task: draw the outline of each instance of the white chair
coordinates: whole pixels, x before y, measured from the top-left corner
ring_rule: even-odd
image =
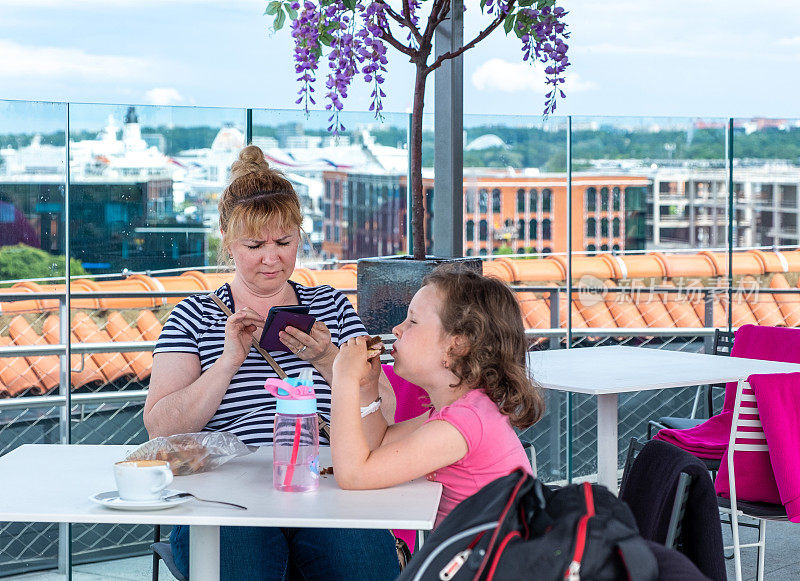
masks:
[[[747,381],[738,381],[727,454],[723,461],[727,461],[730,491],[730,499],[718,497],[721,512],[731,517],[733,545],[724,548],[733,549],[735,565],[735,577],[737,581],[742,580],[741,563],[741,548],[758,547],[757,580],[762,581],[764,577],[764,566],[766,542],[766,520],[788,521],[784,505],[759,502],[750,502],[737,499],[734,460],[734,452],[745,453],[763,453],[768,451],[765,438],[756,403],[754,391]],[[739,519],[742,515],[758,520],[758,542],[742,544],[739,539]],[[752,403],[753,407],[742,408],[742,402]],[[752,430],[744,431],[740,428],[748,428]]]

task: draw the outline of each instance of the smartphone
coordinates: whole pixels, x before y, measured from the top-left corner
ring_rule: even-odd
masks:
[[[259,343],[261,347],[267,351],[291,351],[288,347],[281,342],[279,338],[279,332],[290,326],[297,328],[305,333],[309,334],[316,319],[309,314],[310,307],[305,305],[288,305],[282,306],[272,307],[269,311]]]

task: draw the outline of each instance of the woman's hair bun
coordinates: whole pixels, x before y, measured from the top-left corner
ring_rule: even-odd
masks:
[[[249,145],[242,149],[239,155],[239,159],[232,164],[231,169],[231,181],[252,173],[259,172],[269,172],[270,168],[268,163],[265,158],[263,152],[258,146],[253,145]]]

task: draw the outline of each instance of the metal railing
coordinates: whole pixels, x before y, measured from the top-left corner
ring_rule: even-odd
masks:
[[[89,357],[93,355],[153,351],[155,341],[73,343],[66,333],[67,342],[50,345],[17,345],[0,348],[0,358],[58,356],[61,382],[58,391],[47,395],[28,395],[0,400],[0,453],[4,453],[23,443],[139,443],[146,440],[141,415],[148,384],[131,377],[121,385],[101,386],[96,391],[76,392],[71,390],[69,356]],[[562,302],[566,302],[566,311],[571,317],[572,301],[565,300],[570,292],[574,301],[583,293],[597,292],[644,297],[653,294],[664,296],[686,293],[686,288],[654,286],[640,288],[614,287],[514,286],[515,292],[530,292],[547,303],[550,315],[549,328],[529,329],[526,333],[535,349],[555,349],[593,345],[634,343],[645,348],[677,349],[709,352],[714,331],[713,308],[717,294],[728,300],[734,295],[727,287],[693,287],[689,289],[704,306],[701,327],[622,328],[616,327],[567,328],[561,326]],[[568,480],[573,476],[585,476],[596,471],[595,447],[596,404],[591,396],[547,392],[548,413],[541,422],[520,435],[533,443],[537,453],[540,476],[546,480]],[[5,536],[10,540],[0,552],[0,575],[56,566],[58,544],[71,541],[62,533],[57,543],[52,541],[59,527],[32,523],[2,523],[0,527],[0,537]],[[657,415],[689,415],[692,411],[696,388],[625,394],[620,397],[620,441],[644,434],[647,419]],[[146,553],[152,532],[150,528],[115,525],[74,525],[70,547],[77,547],[72,556],[76,563],[108,552],[114,559],[121,553]],[[155,292],[71,293],[71,301],[89,299],[140,298],[171,298],[188,296],[189,291]],[[19,294],[2,295],[2,301],[59,300],[52,310],[66,327],[65,293]],[[767,293],[771,295],[800,294],[800,289],[757,289],[746,289],[746,294]],[[103,309],[96,309],[89,313],[102,322]],[[167,309],[171,306],[158,304],[153,310]],[[68,417],[71,429],[65,430],[63,425]],[[356,289],[343,289],[353,294]]]

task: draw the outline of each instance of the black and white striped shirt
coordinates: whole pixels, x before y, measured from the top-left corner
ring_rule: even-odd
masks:
[[[235,375],[218,409],[205,427],[204,431],[226,431],[235,433],[244,443],[257,446],[272,444],[274,416],[276,409],[276,399],[264,389],[265,379],[278,376],[255,348],[251,347],[249,354]],[[162,330],[153,354],[171,352],[191,353],[199,356],[202,372],[206,371],[223,353],[226,316],[207,294],[189,296],[175,306]],[[329,328],[333,345],[340,346],[350,338],[366,334],[365,328],[351,304],[343,294],[329,286],[305,287],[290,281],[296,293],[299,304],[310,306],[310,314]],[[313,369],[318,412],[329,421],[331,405],[331,389],[315,368],[292,353],[269,352],[289,377],[296,377],[304,367]],[[235,312],[235,307],[229,285],[225,284],[214,292]]]

